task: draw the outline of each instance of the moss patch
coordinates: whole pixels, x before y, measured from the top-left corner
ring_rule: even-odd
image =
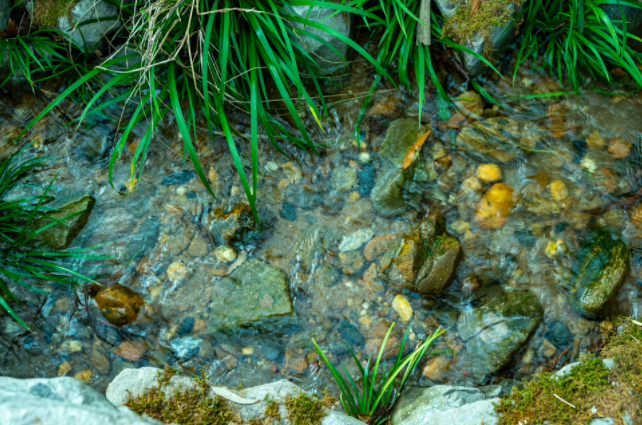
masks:
[[[32,22],[39,27],[44,28],[52,28],[57,27],[58,19],[66,15],[70,15],[71,11],[77,2],[77,0],[38,0],[34,2],[33,18]]]
[[[515,8],[519,7],[519,2],[512,0],[483,0],[477,10],[470,16],[471,5],[476,2],[473,0],[465,0],[459,6],[453,15],[446,19],[443,29],[443,34],[458,43],[463,44],[474,39],[476,34],[483,38],[484,44],[482,55],[488,59],[492,57],[492,43],[489,42],[492,31],[497,27],[503,26],[510,22],[513,11],[510,10],[509,5],[513,4]],[[515,31],[517,31],[520,22],[516,22]]]
[[[323,409],[323,400],[320,400],[302,393],[295,398],[287,397],[284,403],[288,412],[288,417],[291,421],[293,425],[320,425],[322,420],[326,415]]]
[[[537,423],[566,424],[588,423],[592,418],[609,417],[616,419],[614,424],[625,424],[622,416],[630,415],[633,423],[639,423],[642,405],[642,394],[640,390],[642,375],[642,328],[629,321],[624,326],[624,331],[613,335],[608,339],[602,351],[602,358],[612,358],[615,362],[615,367],[610,370],[605,368],[600,358],[590,358],[581,365],[573,368],[570,374],[557,379],[552,373],[537,375],[533,381],[526,382],[524,390],[513,391],[511,395],[504,398],[496,408],[500,424]],[[571,403],[572,407],[564,402]]]
[[[164,423],[216,425],[223,425],[235,420],[236,416],[231,410],[224,399],[218,396],[213,399],[209,397],[209,387],[203,378],[194,378],[198,385],[198,389],[190,389],[183,391],[179,389],[175,391],[174,395],[166,399],[163,393],[163,388],[168,384],[170,379],[176,372],[166,367],[166,372],[159,376],[158,385],[139,397],[131,398],[125,405],[138,414],[145,414]]]

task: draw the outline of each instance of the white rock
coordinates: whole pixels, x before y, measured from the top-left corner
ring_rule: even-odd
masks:
[[[374,235],[374,231],[369,228],[361,229],[349,235],[344,236],[339,247],[339,251],[342,252],[352,251],[357,249],[361,247],[364,243],[368,242]]]
[[[69,425],[73,424],[90,425],[154,425],[162,423],[152,419],[140,417],[126,407],[115,407],[101,394],[74,378],[66,377],[47,379],[19,379],[0,377],[0,423],[7,425],[37,424],[44,425]]]
[[[71,35],[73,41],[84,48],[84,43],[90,48],[108,33],[117,29],[120,24],[120,19],[106,20],[109,18],[118,16],[118,9],[114,6],[101,0],[79,0],[70,12],[72,20],[66,15],[58,19],[58,27],[61,31]],[[81,26],[77,24],[98,18],[100,21]]]
[[[109,385],[106,392],[106,396],[107,400],[116,406],[121,406],[125,404],[130,397],[137,397],[156,386],[158,386],[158,375],[164,373],[160,369],[149,367],[134,369],[126,369],[119,373],[113,381]],[[184,390],[192,388],[197,388],[197,384],[191,378],[180,376],[172,376],[167,386],[163,388],[164,395],[172,395],[176,389],[180,388]]]

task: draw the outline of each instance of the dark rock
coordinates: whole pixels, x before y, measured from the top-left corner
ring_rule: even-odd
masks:
[[[567,348],[573,344],[573,336],[568,327],[561,321],[555,320],[548,325],[549,330],[544,334],[544,338],[551,342],[558,350],[563,350]]]
[[[161,184],[164,186],[171,186],[169,185],[181,186],[187,183],[191,180],[196,177],[195,172],[186,170],[175,172],[166,175],[161,178]]]
[[[457,334],[462,340],[466,341],[465,350],[459,354],[458,366],[463,370],[468,372],[474,383],[479,384],[491,375],[510,364],[515,353],[526,344],[543,318],[543,310],[535,294],[527,291],[504,291],[499,285],[477,291],[476,295],[485,295],[478,298],[481,302],[471,310],[462,314],[457,325]]]
[[[157,216],[153,216],[148,218],[140,225],[139,230],[128,239],[127,246],[127,253],[131,256],[137,256],[134,258],[140,258],[146,254],[155,246],[159,236],[159,220]]]
[[[343,339],[352,346],[359,347],[363,346],[365,340],[364,336],[360,333],[358,329],[347,320],[344,319],[339,322],[338,328],[337,328]]]
[[[195,192],[191,191],[187,193],[186,196],[189,199],[195,199],[197,196]]]
[[[89,196],[85,196],[76,201],[59,208],[59,211],[46,213],[56,219],[60,220],[73,215],[73,217],[66,219],[64,224],[57,224],[43,231],[37,236],[38,240],[43,242],[56,249],[66,249],[85,226],[95,203],[95,199]],[[33,223],[34,228],[41,228],[51,223],[51,220],[43,218],[37,220]]]
[[[260,342],[258,346],[260,351],[261,356],[268,360],[273,361],[277,360],[281,356],[282,350],[282,344],[277,341],[269,340],[265,340]]]
[[[421,198],[421,194],[408,191],[405,185],[411,181],[414,175],[416,164],[420,163],[421,152],[416,153],[411,165],[405,169],[401,168],[404,156],[420,135],[424,133],[426,128],[419,125],[415,119],[399,119],[392,122],[386,133],[385,139],[378,150],[381,158],[381,167],[370,196],[374,207],[382,215],[389,216],[401,214],[408,210],[413,204],[417,204]]]
[[[367,162],[369,163],[363,164],[358,174],[358,188],[360,197],[364,198],[370,196],[371,193],[375,185],[375,167],[373,162]]]
[[[213,282],[210,301],[211,311],[208,328],[208,332],[215,333],[222,331],[247,327],[268,331],[277,331],[286,326],[290,326],[294,319],[294,312],[287,283],[287,275],[282,270],[256,260],[248,260],[228,276],[218,281]]]
[[[102,290],[96,295],[95,300],[104,318],[113,324],[121,326],[128,324],[136,320],[140,309],[144,304],[142,297],[130,289],[120,284],[116,284]]]
[[[589,318],[596,318],[604,316],[607,312],[608,307],[616,297],[629,272],[630,252],[627,246],[618,235],[606,228],[600,228],[589,232],[576,254],[571,270],[573,275],[569,283],[565,285],[570,299],[571,306],[580,313]]]
[[[178,335],[182,337],[192,332],[195,323],[195,319],[192,317],[188,317],[184,319],[183,319],[177,331]]]
[[[441,295],[453,281],[461,255],[461,245],[456,239],[445,232],[445,224],[440,214],[436,213],[425,219],[407,235],[391,246],[385,254],[380,264],[380,270],[386,270],[385,280],[390,284],[399,289],[406,288],[424,295],[435,296]]]
[[[209,224],[210,233],[212,236],[216,245],[221,245],[231,243],[239,242],[243,244],[250,242],[248,237],[250,233],[256,229],[256,223],[250,207],[245,204],[238,204],[228,208],[218,208],[211,211],[207,217]]]
[[[296,208],[295,206],[289,203],[284,203],[282,204],[282,208],[280,212],[280,216],[285,219],[289,221],[294,221],[297,219],[297,215]]]
[[[573,156],[573,161],[579,164],[584,157],[588,149],[588,145],[586,140],[575,140],[572,142],[575,153]]]

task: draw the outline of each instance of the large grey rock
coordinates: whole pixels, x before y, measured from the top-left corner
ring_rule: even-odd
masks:
[[[47,379],[28,379],[24,380],[5,377],[0,377],[0,422],[4,425],[25,425],[29,424],[54,425],[80,424],[87,425],[153,425],[162,423],[151,419],[140,417],[126,407],[116,407],[107,401],[104,396],[74,378],[66,377]]]
[[[212,333],[244,327],[250,327],[268,331],[291,325],[294,320],[294,312],[287,283],[287,275],[280,269],[256,260],[248,260],[243,265],[221,280],[214,282],[211,293],[211,311],[208,328],[208,332]]]
[[[514,30],[514,21],[511,19],[508,23],[502,26],[495,26],[491,32],[489,41],[485,41],[479,34],[475,34],[475,38],[464,43],[466,47],[481,55],[487,42],[491,42],[492,55],[495,59],[501,56],[516,39],[517,37]],[[486,66],[480,59],[469,53],[465,52],[460,52],[465,67],[472,77],[482,74]],[[453,15],[456,11],[460,3],[452,0],[436,0],[435,3],[440,12],[447,18]],[[511,13],[511,17],[515,16],[517,11],[513,2],[508,2],[506,7]]]
[[[119,19],[110,19],[118,16],[118,8],[102,0],[79,0],[71,10],[69,15],[58,18],[58,29],[65,33],[70,35],[73,41],[82,47],[86,46],[90,48],[98,43],[104,36],[118,28],[120,24]],[[79,24],[93,19],[97,19],[100,21],[81,26]]]
[[[348,50],[348,45],[333,35],[320,29],[309,26],[299,22],[294,24],[296,28],[306,31],[332,45],[340,54],[340,56],[325,44],[318,40],[307,36],[303,36],[302,40],[312,59],[317,62],[323,74],[331,73],[346,66],[345,58]],[[292,6],[293,11],[299,16],[312,22],[321,24],[331,28],[344,36],[349,37],[351,29],[351,18],[344,13],[340,13],[332,16],[336,11],[330,8],[307,6]]]
[[[512,360],[515,353],[526,344],[543,318],[543,310],[535,294],[527,291],[510,291],[504,292],[500,287],[491,287],[476,292],[478,305],[471,310],[462,314],[457,326],[457,332],[460,338],[466,341],[465,350],[460,354],[458,364],[462,369],[468,371],[473,382],[479,384],[492,374],[507,366]]]
[[[627,28],[627,32],[631,33],[633,32],[642,25],[642,1],[636,0],[631,0],[631,3],[639,3],[640,8],[629,6],[624,6],[616,4],[611,5],[607,4],[603,4],[599,6],[614,23],[618,27],[622,30],[623,26],[621,23],[622,19],[622,12],[624,12],[625,19]]]
[[[385,138],[379,149],[379,153],[381,160],[381,171],[377,174],[374,187],[371,193],[371,200],[375,208],[381,215],[388,216],[402,214],[410,208],[412,203],[418,203],[421,198],[421,194],[409,192],[406,186],[413,178],[415,171],[416,165],[421,163],[420,158],[420,151],[416,154],[410,166],[405,169],[401,168],[404,156],[408,150],[415,142],[419,136],[425,132],[425,127],[418,124],[417,119],[399,119],[392,122],[387,130]]]
[[[568,293],[571,305],[578,312],[589,318],[596,318],[601,317],[608,313],[608,307],[616,297],[629,272],[630,254],[629,249],[620,236],[606,228],[599,228],[589,232],[576,254],[571,270],[573,274],[569,283],[564,285]]]
[[[392,417],[392,425],[477,425],[481,424],[492,425],[497,423],[494,410],[494,404],[499,400],[495,398],[488,399],[484,393],[477,388],[441,385],[425,388],[407,388],[401,396]]]
[[[230,401],[244,421],[263,417],[269,401],[275,401],[280,403],[279,410],[282,419],[280,425],[290,425],[291,423],[287,418],[287,410],[283,403],[287,397],[296,397],[305,392],[299,387],[285,379],[275,382],[246,389],[237,393],[238,397],[259,401],[253,404],[236,404]],[[158,385],[158,376],[163,372],[159,369],[147,367],[138,369],[127,369],[121,372],[110,384],[107,390],[107,399],[115,405],[120,406],[127,402],[130,396],[135,397],[139,396]],[[178,389],[185,390],[198,388],[196,382],[190,378],[174,375],[163,389],[164,396],[169,397]],[[327,416],[322,420],[322,425],[362,425],[364,423],[340,412],[325,409]]]

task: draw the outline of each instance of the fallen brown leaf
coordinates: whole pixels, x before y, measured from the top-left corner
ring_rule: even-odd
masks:
[[[16,25],[13,20],[10,19],[7,24],[7,25],[6,29],[0,31],[0,38],[7,38],[15,35],[18,33],[18,29]]]
[[[402,169],[407,169],[411,164],[414,157],[415,152],[420,149],[430,135],[433,129],[429,129],[429,130],[420,136],[410,148],[407,152],[402,162]]]
[[[438,125],[448,128],[460,128],[468,124],[470,124],[469,123],[466,118],[461,113],[457,113],[453,115],[452,115],[450,119],[445,123]]]
[[[478,10],[482,2],[482,0],[472,0],[471,4],[471,8],[470,15],[471,16]]]

